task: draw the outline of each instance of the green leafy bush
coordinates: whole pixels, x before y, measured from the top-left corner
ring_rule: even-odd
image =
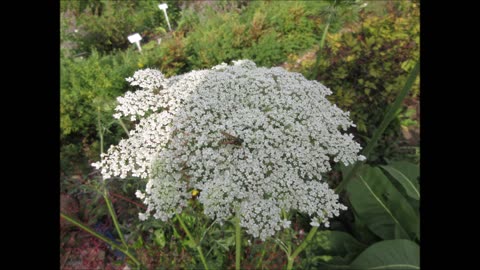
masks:
[[[118,49],[123,50],[130,46],[127,36],[136,32],[140,33],[143,37],[143,42],[147,42],[156,34],[155,29],[159,27],[168,29],[166,21],[163,13],[158,7],[159,2],[152,0],[147,0],[143,1],[74,1],[61,4],[63,13],[73,12],[76,16],[76,25],[78,32],[69,36],[63,34],[64,38],[78,44],[75,53],[90,52],[94,49],[100,52],[110,52]],[[168,11],[170,23],[173,27],[179,18],[180,7],[178,2],[174,1],[165,1],[169,4]]]
[[[61,102],[60,106],[61,118],[61,134],[66,136],[76,131],[84,136],[96,131],[91,129],[91,123],[96,122],[97,112],[97,107],[101,107],[101,112],[110,111],[111,108],[102,104],[105,100],[113,100],[127,85],[123,77],[137,68],[137,56],[130,51],[123,55],[103,57],[94,50],[92,54],[88,59],[79,58],[71,59],[67,58],[61,59]]]
[[[186,48],[192,68],[196,69],[211,66],[236,59],[247,58],[263,66],[273,66],[278,65],[287,60],[288,54],[309,48],[315,44],[319,38],[318,34],[322,25],[318,23],[320,11],[325,5],[324,3],[308,2],[251,2],[247,8],[227,13],[220,13],[213,9],[206,10],[203,17],[190,15],[184,23],[186,29],[191,29],[186,38]]]
[[[175,33],[159,45],[154,40],[143,45],[141,54],[132,46],[124,51],[119,51],[114,54],[106,54],[98,52],[94,49],[89,57],[70,57],[62,54],[61,61],[61,74],[60,107],[61,147],[62,169],[70,169],[70,162],[78,164],[86,163],[85,158],[98,159],[100,148],[98,141],[98,120],[100,116],[102,126],[106,129],[105,147],[119,140],[125,133],[116,121],[111,117],[115,103],[115,98],[130,89],[124,78],[131,76],[137,70],[143,68],[158,68],[167,76],[172,76],[188,71],[187,58],[184,51],[184,39],[182,33]]]
[[[106,136],[106,146],[118,140],[125,133],[111,117],[117,96],[128,90],[128,85],[124,78],[132,75],[138,68],[153,66],[154,55],[158,55],[158,50],[156,49],[140,54],[132,49],[115,55],[102,55],[94,50],[89,58],[61,58],[60,65],[61,76],[60,89],[60,102],[61,154],[64,169],[71,160],[81,160],[86,157],[97,159],[99,152],[98,134],[97,130],[99,118],[103,127],[107,127],[108,136]]]
[[[331,35],[327,45],[328,47],[320,63],[321,69],[318,79],[335,90],[333,98],[339,105],[352,111],[352,115],[358,124],[358,130],[363,131],[370,130],[379,123],[388,104],[392,102],[402,87],[408,73],[419,57],[419,23],[418,16],[402,17],[396,17],[392,14],[385,17],[373,17],[367,16],[358,31]],[[418,83],[413,90],[414,95],[418,93]]]
[[[188,58],[186,54],[185,47],[185,39],[182,32],[176,32],[172,34],[172,38],[168,39],[161,44],[162,45],[159,50],[159,58],[156,57],[152,60],[155,66],[158,66],[159,68],[166,77],[177,75],[190,71],[190,68],[188,64]]]
[[[319,74],[315,78],[333,90],[330,100],[343,109],[350,111],[352,119],[357,125],[357,131],[364,137],[370,137],[380,122],[386,109],[393,101],[403,86],[408,73],[419,58],[419,9],[417,5],[406,1],[401,3],[396,3],[397,7],[390,5],[392,10],[383,16],[377,16],[370,13],[361,13],[359,23],[350,26],[337,33],[329,34],[319,62]],[[397,119],[389,128],[378,147],[391,147],[393,141],[398,141],[400,134],[400,119]],[[313,68],[315,61],[311,59],[303,62],[301,67],[292,68],[306,74]],[[419,94],[419,82],[418,78],[410,94],[410,98],[417,98]],[[378,149],[374,152],[390,155],[391,149]],[[291,64],[301,57],[292,55],[288,58]],[[406,109],[398,113],[405,114]],[[380,158],[372,156],[373,160]]]

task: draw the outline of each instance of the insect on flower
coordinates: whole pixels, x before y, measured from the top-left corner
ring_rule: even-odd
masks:
[[[226,132],[222,131],[220,131],[223,136],[225,136],[225,138],[222,138],[219,143],[222,144],[226,145],[230,144],[238,146],[241,146],[243,142],[243,140]]]
[[[195,198],[199,195],[200,191],[196,189],[194,189],[191,191],[192,197],[193,198]]]

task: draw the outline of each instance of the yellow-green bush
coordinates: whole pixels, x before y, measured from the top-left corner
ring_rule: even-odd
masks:
[[[334,93],[330,98],[339,106],[350,111],[359,131],[370,135],[379,124],[388,105],[392,103],[405,83],[408,73],[419,58],[419,8],[409,2],[404,2],[405,11],[401,13],[389,12],[388,15],[382,17],[363,15],[360,28],[352,32],[332,34],[327,41],[327,48],[322,55],[319,72],[317,79],[333,89]],[[419,85],[418,80],[411,91],[412,98],[419,95]],[[390,126],[393,133],[400,131],[398,121]]]
[[[387,108],[393,101],[404,85],[409,72],[419,57],[420,28],[419,23],[419,8],[417,4],[406,1],[387,6],[390,10],[383,16],[379,16],[369,13],[362,13],[357,24],[336,33],[328,35],[325,47],[321,53],[318,73],[316,79],[332,89],[333,93],[330,97],[332,102],[351,112],[352,119],[357,125],[357,131],[364,136],[370,137],[372,133],[380,123]],[[398,120],[390,125],[384,140],[390,140],[392,136],[398,138],[400,125]],[[316,62],[310,56],[310,61],[304,61],[302,66],[293,69],[308,74]],[[419,81],[417,80],[411,92],[410,97],[418,97],[419,91]],[[292,65],[300,56],[291,55],[289,61]],[[381,152],[385,152],[384,148]]]

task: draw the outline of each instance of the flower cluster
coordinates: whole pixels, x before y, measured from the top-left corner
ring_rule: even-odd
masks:
[[[146,190],[136,194],[148,207],[146,213],[139,214],[142,220],[151,215],[164,221],[182,211],[190,197],[188,192],[193,189],[201,190],[198,200],[204,205],[205,215],[222,222],[239,212],[242,227],[251,235],[265,239],[281,229],[289,226],[290,222],[282,218],[282,211],[296,210],[310,215],[313,226],[328,225],[328,220],[347,208],[338,202],[338,197],[322,179],[322,174],[331,171],[331,162],[341,162],[347,165],[365,158],[357,153],[362,149],[345,130],[354,124],[349,119],[349,113],[343,111],[328,101],[325,96],[331,94],[330,90],[318,82],[305,79],[301,74],[288,72],[282,68],[263,68],[248,60],[239,60],[230,65],[222,64],[207,70],[194,71],[167,79],[158,71],[149,69],[138,71],[126,81],[142,89],[119,96],[115,117],[129,117],[133,120],[140,119],[135,129],[131,130],[128,138],[111,147],[94,166],[100,169],[104,178],[134,176],[148,179]]]

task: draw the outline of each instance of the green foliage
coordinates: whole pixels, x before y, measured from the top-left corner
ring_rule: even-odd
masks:
[[[161,248],[163,248],[166,244],[165,234],[164,233],[162,229],[158,229],[154,231],[154,239],[156,244]]]
[[[416,114],[416,110],[414,109],[407,109],[403,115],[401,119],[401,125],[405,127],[416,126],[420,125],[419,124],[418,121],[414,120],[412,120],[412,117]]]
[[[197,26],[199,25],[199,16],[197,11],[196,11],[192,8],[188,8],[180,11],[180,18],[178,24],[177,31],[183,32],[187,33],[191,31]]]
[[[401,90],[409,71],[419,57],[419,28],[418,9],[412,9],[404,14],[406,16],[396,17],[393,13],[383,17],[363,15],[361,27],[355,31],[331,35],[327,42],[327,47],[324,57],[320,63],[320,73],[318,79],[334,90],[331,100],[343,108],[351,111],[352,119],[357,125],[359,131],[370,136],[381,121],[384,111],[395,98]],[[393,133],[398,136],[399,132],[399,124],[397,120],[386,133],[389,137]],[[419,85],[417,81],[412,90],[413,96],[418,95]]]
[[[315,44],[318,38],[319,26],[315,20],[319,18],[318,12],[325,4],[313,2],[259,2],[251,2],[248,8],[236,12],[220,13],[212,8],[205,11],[205,17],[200,17],[184,12],[190,16],[181,24],[185,29],[190,29],[186,38],[186,48],[190,63],[193,69],[209,67],[220,63],[243,58],[248,58],[254,61],[259,65],[268,67],[280,64],[287,59],[288,54],[309,48]]]
[[[354,210],[358,215],[367,225],[369,229],[383,239],[393,239],[397,238],[410,239],[414,239],[419,238],[419,221],[417,213],[404,197],[395,187],[379,168],[375,168],[365,165],[347,186],[347,190],[349,194],[349,198]],[[395,233],[399,232],[399,238]]]
[[[413,269],[420,269],[420,248],[416,243],[408,240],[396,239],[398,240],[390,240],[382,241],[371,246],[358,256],[351,264],[351,269],[396,269],[400,270]]]
[[[302,260],[303,268],[310,269],[321,269],[321,267],[324,263],[336,265],[347,265],[359,254],[367,247],[366,245],[361,243],[346,232],[336,231],[318,231],[307,248],[305,249],[306,255],[304,260]]]
[[[420,189],[418,180],[419,174],[419,169],[417,165],[408,162],[402,161],[397,162],[392,162],[391,164],[384,166],[380,167],[390,174],[394,179],[400,183],[403,189],[403,193],[412,198],[416,200],[420,200]]]
[[[419,58],[419,6],[407,1],[399,1],[397,3],[386,6],[392,10],[383,16],[377,16],[372,13],[362,12],[358,23],[349,25],[337,33],[329,34],[319,62],[319,72],[316,79],[332,89],[333,93],[329,99],[343,109],[350,111],[352,119],[357,126],[357,132],[362,139],[362,144],[366,143],[365,138],[371,136],[382,120],[383,114],[401,90],[410,70]],[[400,119],[405,119],[405,109],[403,109],[387,130],[382,141],[373,152],[384,154],[379,156],[375,155],[371,156],[370,161],[381,161],[385,158],[393,155],[385,148],[393,147],[400,137]],[[293,68],[307,75],[315,63],[314,61],[305,61],[302,66]],[[419,97],[419,79],[417,79],[411,91],[410,97]],[[300,56],[290,55],[290,64]],[[402,124],[419,124],[410,121]]]
[[[162,43],[159,53],[160,57],[152,59],[154,66],[158,67],[166,77],[177,75],[190,71],[189,69],[187,55],[185,51],[184,38],[182,32],[178,33],[174,33],[171,38]]]
[[[160,27],[168,29],[167,23],[163,13],[158,7],[159,2],[152,0],[136,1],[131,0],[127,1],[73,1],[62,3],[61,9],[63,13],[73,12],[77,14],[76,19],[77,34],[63,35],[63,41],[68,40],[75,42],[77,46],[74,53],[90,52],[93,50],[100,52],[111,52],[119,49],[123,50],[131,46],[126,36],[138,32],[143,36],[143,42],[147,42],[154,36],[158,34],[154,29]],[[179,18],[180,7],[178,1],[165,1],[169,4],[168,13],[170,23],[174,26]]]
[[[61,152],[63,168],[67,168],[69,161],[82,160],[85,156],[93,160],[98,159],[100,146],[97,140],[97,122],[100,113],[102,126],[107,130],[106,147],[111,143],[115,142],[125,134],[112,115],[116,97],[125,92],[128,88],[125,78],[132,75],[139,67],[148,66],[152,64],[151,54],[156,54],[156,50],[142,55],[132,50],[114,55],[101,55],[94,50],[89,58],[61,58],[60,65],[61,78],[60,85],[60,122],[62,147]]]
[[[105,150],[112,143],[117,142],[125,133],[118,123],[112,116],[116,101],[116,97],[131,89],[125,79],[141,68],[158,68],[167,76],[172,76],[187,71],[187,59],[184,48],[182,34],[175,34],[159,46],[155,40],[144,45],[142,53],[133,48],[114,54],[101,54],[94,49],[89,57],[62,57],[60,63],[61,76],[60,89],[60,119],[62,150],[61,148],[62,170],[72,170],[70,163],[85,164],[85,158],[92,160],[98,160],[100,146],[98,142],[97,125],[98,118],[100,113],[102,127],[106,133]]]

